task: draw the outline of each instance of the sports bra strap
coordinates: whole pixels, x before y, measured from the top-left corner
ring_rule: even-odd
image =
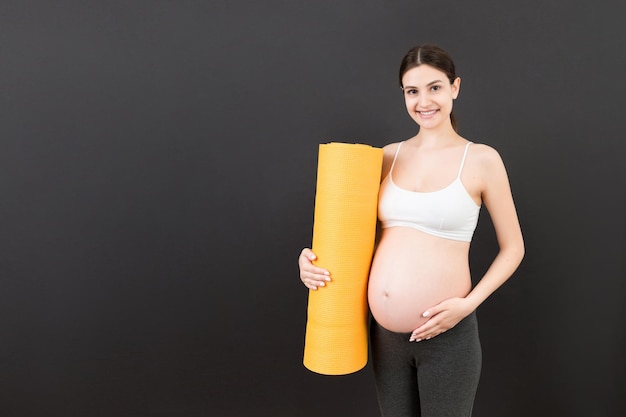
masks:
[[[388,175],[391,176],[393,168],[394,168],[397,157],[399,153],[400,148],[404,141],[399,143],[396,151],[394,157],[392,164],[390,168],[389,173]]]
[[[466,146],[460,166],[457,177],[457,179],[460,178],[461,174],[465,161],[466,157],[469,147],[472,143],[473,142],[468,142]]]
[[[457,176],[457,179],[460,178],[464,165],[469,147],[473,142],[468,142],[466,145],[462,159]],[[399,143],[395,153],[393,161],[388,175],[391,176],[398,155],[401,147],[404,142],[405,141],[403,141]]]

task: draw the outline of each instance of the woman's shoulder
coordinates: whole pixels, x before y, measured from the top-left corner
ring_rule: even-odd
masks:
[[[395,157],[398,147],[402,142],[395,142],[387,144],[383,148],[383,164],[381,176],[381,180],[386,177],[389,171]]]
[[[482,164],[495,164],[501,163],[501,159],[500,155],[496,149],[489,145],[481,143],[472,143],[469,151],[472,155],[471,159]]]
[[[482,178],[486,182],[506,176],[506,170],[502,159],[499,153],[496,149],[489,145],[476,143],[471,145],[468,154],[467,161],[468,171],[473,172],[477,177]]]
[[[400,142],[395,142],[387,144],[388,145],[383,146],[384,158],[387,159],[393,159],[399,146],[400,146],[403,141],[398,141]]]
[[[395,152],[395,151],[397,148],[403,141],[398,141],[400,142],[393,142],[383,146],[383,150],[385,151],[385,153],[392,151],[390,152]]]

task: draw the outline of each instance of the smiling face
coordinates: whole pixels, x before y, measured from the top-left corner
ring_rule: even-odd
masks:
[[[457,77],[451,84],[445,73],[427,64],[423,64],[406,71],[402,78],[402,86],[407,110],[412,119],[423,129],[434,129],[442,127],[452,127],[450,116],[453,105],[453,100],[458,97],[461,79]]]

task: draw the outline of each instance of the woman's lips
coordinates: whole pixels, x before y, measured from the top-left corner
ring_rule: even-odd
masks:
[[[417,111],[418,114],[423,118],[429,118],[433,116],[438,110],[429,110],[427,111]]]

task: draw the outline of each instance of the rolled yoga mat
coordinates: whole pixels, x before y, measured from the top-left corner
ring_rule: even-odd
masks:
[[[328,270],[332,280],[324,287],[309,291],[307,320],[303,362],[305,367],[314,372],[326,375],[343,375],[358,371],[368,363],[368,329],[367,283],[375,242],[378,193],[380,182],[383,154],[382,149],[360,144],[331,143],[319,145],[319,153],[314,218],[312,249],[317,256],[315,264]]]

